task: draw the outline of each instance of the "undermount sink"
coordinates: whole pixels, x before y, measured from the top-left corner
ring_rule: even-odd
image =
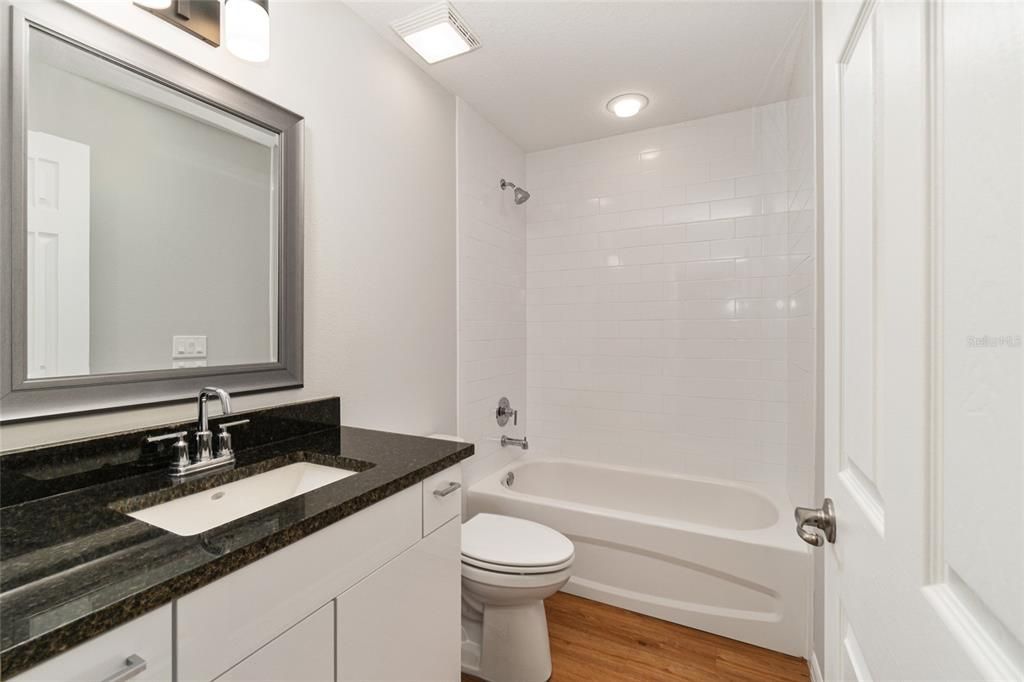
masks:
[[[306,462],[298,462],[240,480],[130,513],[129,516],[182,536],[196,535],[289,499],[351,476],[358,472]]]

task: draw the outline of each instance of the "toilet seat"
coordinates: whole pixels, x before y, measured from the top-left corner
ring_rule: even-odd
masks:
[[[553,529],[525,519],[483,513],[475,516],[462,526],[462,565],[495,573],[519,575],[554,573],[570,567],[574,558],[574,546],[568,538]]]
[[[543,589],[564,584],[572,574],[571,566],[553,572],[528,574],[497,572],[478,568],[468,564],[463,564],[461,568],[463,584],[467,581],[492,589],[497,588],[510,591],[508,596],[521,591]],[[517,594],[516,599],[523,598]]]
[[[510,566],[482,561],[463,555],[462,560],[463,566],[470,566],[477,569],[490,572],[514,575],[531,575],[557,572],[570,567],[575,557],[571,556],[566,560],[557,564],[546,566],[533,566],[529,567],[517,566]]]

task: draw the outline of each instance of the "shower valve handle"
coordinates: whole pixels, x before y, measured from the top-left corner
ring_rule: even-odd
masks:
[[[518,411],[511,408],[510,402],[507,397],[502,397],[499,402],[496,412],[496,420],[499,426],[506,426],[511,416],[514,426],[517,426],[518,420]]]

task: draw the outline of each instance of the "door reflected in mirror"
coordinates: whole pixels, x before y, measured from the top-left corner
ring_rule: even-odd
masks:
[[[41,31],[32,30],[29,46],[27,109],[26,359],[28,379],[126,373],[211,366],[259,365],[278,361],[279,198],[280,135]]]

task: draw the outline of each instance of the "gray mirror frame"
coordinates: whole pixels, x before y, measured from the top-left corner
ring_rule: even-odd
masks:
[[[303,118],[71,6],[50,7],[44,16],[22,6],[11,7],[10,59],[10,93],[3,93],[2,147],[7,151],[0,155],[0,204],[6,208],[0,212],[0,289],[0,423],[192,399],[200,387],[213,384],[236,394],[301,387],[303,382]],[[26,203],[28,52],[30,31],[40,30],[126,69],[279,134],[281,143],[281,177],[279,201],[278,360],[271,363],[35,379],[27,378],[26,283]],[[220,302],[211,299],[206,304],[216,307]]]

